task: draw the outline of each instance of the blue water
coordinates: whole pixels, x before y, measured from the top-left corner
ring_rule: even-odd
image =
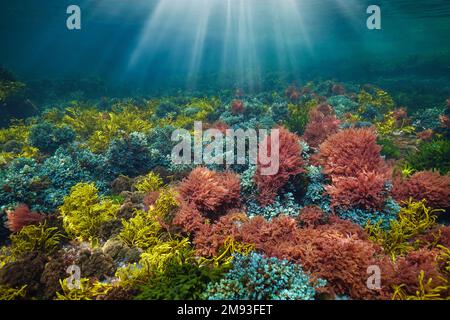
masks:
[[[430,78],[450,76],[450,0],[391,1],[379,0],[134,0],[50,0],[44,1],[22,0],[11,2],[2,1],[0,5],[0,64],[26,79],[69,77],[75,78],[98,77],[109,83],[130,85],[141,88],[176,86],[194,88],[207,84],[239,84],[257,88],[270,78],[274,81],[285,79],[307,80],[315,77],[373,81],[379,77],[426,76]],[[82,13],[82,29],[69,31],[66,27],[66,9],[71,4],[79,5]],[[368,30],[366,9],[370,4],[380,5],[382,12],[382,30]]]

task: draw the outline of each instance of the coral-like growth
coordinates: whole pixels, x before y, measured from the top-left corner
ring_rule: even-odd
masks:
[[[293,243],[294,245],[297,235],[297,223],[294,219],[284,216],[280,216],[269,223],[264,218],[260,217],[253,218],[249,222],[242,225],[240,234],[244,242],[254,244],[256,249],[261,250],[270,256],[276,255],[277,246],[283,243]]]
[[[47,110],[33,118],[11,122],[8,128],[0,129],[0,299],[65,299],[70,300],[169,299],[444,299],[450,297],[450,229],[448,222],[450,177],[448,167],[450,110],[430,96],[395,94],[396,101],[418,111],[411,120],[404,108],[398,108],[389,94],[373,86],[321,81],[279,91],[283,84],[267,83],[271,90],[252,95],[252,89],[244,84],[247,93],[229,91],[181,92],[175,96],[136,98],[85,98],[84,102],[40,99],[34,83],[30,88],[38,105],[72,105]],[[170,156],[176,143],[170,138],[178,128],[192,132],[194,121],[202,121],[204,129],[217,129],[225,135],[227,130],[280,130],[258,140],[260,153],[257,164],[247,155],[238,164],[215,164],[199,167],[195,164],[176,165]],[[13,100],[25,100],[23,87],[0,69],[0,107],[7,115],[0,123],[6,125],[13,108],[32,104]],[[73,264],[80,267],[79,283],[71,281],[66,269]],[[381,288],[371,289],[369,284],[378,285],[377,266],[381,271]],[[436,105],[433,109],[422,109],[423,105]]]
[[[325,104],[319,106],[310,112],[309,118],[309,122],[305,130],[304,136],[303,136],[306,141],[311,147],[316,148],[329,137],[329,136],[338,132],[340,124],[340,122],[334,114],[333,110],[330,106]]]
[[[353,298],[360,299],[375,298],[377,294],[368,289],[366,283],[368,267],[376,264],[375,257],[380,251],[378,247],[372,243],[363,239],[359,239],[357,235],[352,235],[347,231],[336,231],[331,226],[328,230],[312,229],[305,229],[298,232],[295,244],[289,242],[281,244],[278,250],[277,256],[285,256],[302,264],[304,268],[313,274],[327,280],[330,285],[328,288],[332,293],[340,295],[348,295]]]
[[[265,164],[259,156],[257,170],[255,176],[255,181],[257,185],[259,193],[258,199],[261,205],[265,206],[271,204],[275,199],[279,190],[289,181],[289,179],[301,173],[305,172],[304,168],[304,162],[301,156],[302,150],[299,137],[295,134],[290,132],[284,128],[279,128],[279,138],[278,151],[272,144],[272,140],[270,136],[265,139],[262,143],[268,152],[267,154],[271,154],[279,159],[279,169],[277,173],[270,175],[264,175],[263,170],[269,168],[271,164]]]
[[[412,167],[418,171],[431,170],[435,170],[439,171],[443,175],[450,172],[450,162],[449,158],[450,150],[450,140],[434,140],[429,142],[424,142],[419,145],[418,151],[407,156],[407,161]]]
[[[252,252],[249,256],[242,256],[238,255],[234,258],[233,265],[233,269],[229,271],[221,281],[209,285],[205,297],[210,300],[313,300],[315,297],[315,289],[325,285],[325,281],[319,279],[312,285],[309,275],[304,272],[300,265],[293,264],[285,260],[280,260],[276,258],[267,258],[260,254]]]
[[[390,223],[392,220],[396,220],[401,208],[399,204],[394,200],[392,198],[388,198],[385,203],[383,208],[380,210],[371,209],[351,208],[348,209],[338,208],[335,210],[338,216],[343,219],[351,221],[359,225],[364,228],[369,224],[379,224],[380,228],[384,229],[386,230],[390,228]]]
[[[425,171],[423,172],[418,172],[411,176],[410,178],[404,179],[397,177],[394,181],[393,195],[397,201],[406,201],[411,198],[416,201],[420,201],[424,199],[427,201],[427,205],[433,208],[440,209],[445,209],[449,207],[450,187],[450,176],[446,175],[441,175],[437,172]]]
[[[145,134],[135,132],[121,139],[114,139],[111,143],[106,154],[106,161],[115,175],[126,175],[131,177],[135,177],[146,173],[151,169],[152,165],[151,151],[150,149]]]
[[[14,211],[8,212],[8,218],[7,225],[10,231],[16,233],[20,231],[24,227],[28,225],[34,224],[38,224],[40,222],[44,219],[43,215],[36,212],[31,212],[28,206],[23,204],[17,207]]]
[[[30,145],[34,147],[39,149],[42,153],[51,153],[57,150],[59,147],[74,141],[75,137],[75,132],[71,128],[67,127],[63,127],[59,128],[47,122],[43,122],[32,127],[30,131],[29,140]]]
[[[238,176],[230,172],[219,173],[203,167],[196,167],[190,174],[179,186],[177,190],[180,196],[180,202],[193,207],[202,213],[212,217],[225,213],[228,210],[239,206],[240,188],[240,181]]]

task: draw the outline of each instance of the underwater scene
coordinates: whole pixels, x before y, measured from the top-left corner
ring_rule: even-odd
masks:
[[[444,0],[21,0],[0,2],[0,300],[450,300],[450,1]]]

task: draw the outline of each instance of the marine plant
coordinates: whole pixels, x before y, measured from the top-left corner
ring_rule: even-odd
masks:
[[[443,175],[447,174],[450,170],[450,162],[449,158],[450,150],[450,140],[434,140],[430,142],[424,142],[420,144],[417,151],[413,153],[411,153],[406,157],[406,161],[417,171],[434,170],[439,171]]]
[[[246,210],[249,217],[261,216],[269,220],[270,220],[281,215],[286,215],[291,217],[295,217],[299,215],[300,206],[297,202],[294,196],[291,192],[287,192],[282,195],[276,197],[274,201],[270,205],[262,206],[256,201],[251,200],[246,202]]]
[[[84,183],[80,183],[73,187],[69,195],[64,198],[64,202],[59,208],[60,213],[63,220],[64,228],[69,235],[78,239],[95,243],[99,240],[101,225],[115,218],[118,210],[119,206],[110,200],[100,198],[98,194],[98,190],[94,184]]]
[[[373,94],[363,90],[358,94],[359,113],[363,114],[371,108],[375,108],[379,114],[385,114],[390,111],[395,107],[395,103],[392,97],[385,91],[381,89],[375,88]]]
[[[308,183],[303,202],[305,206],[316,205],[320,207],[323,211],[327,212],[331,212],[331,205],[329,197],[326,193],[326,178],[323,173],[321,167],[311,165],[306,167],[308,180]]]
[[[380,224],[380,228],[387,230],[390,228],[390,221],[397,219],[398,214],[400,211],[401,207],[396,201],[390,198],[385,201],[383,208],[378,210],[372,209],[368,209],[354,208],[346,209],[340,208],[336,210],[336,214],[341,218],[345,220],[351,221],[359,225],[364,228],[369,224]]]
[[[415,201],[420,201],[424,199],[427,201],[427,205],[436,209],[446,209],[449,207],[450,187],[450,179],[449,175],[440,175],[439,172],[425,171],[418,172],[407,178],[395,177],[394,182],[393,195],[396,200],[400,202],[409,200],[410,197]]]
[[[177,129],[173,126],[169,125],[165,125],[163,126],[159,126],[151,129],[148,135],[147,139],[150,150],[152,167],[162,166],[168,168],[171,164],[171,153],[175,144],[171,139],[173,132]]]
[[[423,131],[429,129],[433,129],[438,128],[440,124],[439,121],[439,117],[442,113],[444,111],[443,108],[439,107],[434,107],[436,108],[428,108],[421,110],[417,112],[413,115],[413,120],[414,118],[413,124],[417,129],[419,131]]]
[[[352,208],[373,209],[380,209],[383,207],[388,194],[388,191],[386,187],[387,176],[372,171],[368,172],[363,171],[353,176],[337,176],[332,178],[332,184],[325,187],[327,193],[330,195],[332,207],[334,208],[338,207],[346,209]]]
[[[315,99],[313,99],[304,103],[298,104],[289,104],[288,107],[289,114],[284,124],[288,130],[297,134],[303,135],[308,124],[310,112],[318,105],[319,101]]]
[[[318,227],[316,226],[323,224],[324,221],[326,217],[324,213],[319,207],[315,206],[308,206],[306,207],[301,209],[299,215],[298,219],[302,225],[308,228]]]
[[[159,175],[152,172],[150,172],[145,176],[141,178],[135,183],[134,187],[137,191],[146,193],[158,191],[161,187],[163,184],[163,182]]]
[[[317,148],[329,136],[338,132],[340,127],[340,121],[337,119],[331,106],[324,104],[320,105],[311,111],[309,117],[309,121],[306,127],[303,137],[310,147]]]
[[[65,114],[61,122],[70,127],[75,131],[79,140],[86,143],[93,152],[102,152],[106,150],[111,142],[115,139],[120,138],[123,134],[127,135],[136,132],[148,133],[152,127],[152,123],[145,119],[149,117],[150,113],[146,108],[141,108],[131,105],[115,105],[112,112],[100,112],[94,108],[70,107],[66,109]]]
[[[136,211],[133,218],[129,220],[122,220],[123,228],[119,235],[120,240],[127,244],[127,245],[137,247],[145,250],[159,242],[159,236],[162,228],[160,222],[151,215],[151,213],[147,213],[142,211]]]
[[[88,150],[81,149],[76,145],[65,148],[61,148],[57,150],[53,156],[45,160],[39,168],[38,176],[41,180],[41,184],[45,191],[39,194],[42,199],[40,205],[49,212],[53,211],[57,207],[62,204],[64,197],[67,196],[71,188],[79,183],[92,182],[103,192],[105,191],[111,178],[108,168],[104,166],[104,156],[94,154]]]
[[[212,268],[208,266],[199,266],[196,264],[174,264],[168,266],[164,272],[157,272],[146,284],[139,287],[140,293],[134,298],[137,300],[199,300],[210,282],[219,281],[226,269],[224,267],[218,268]]]
[[[190,173],[188,177],[181,182],[177,189],[180,201],[183,204],[191,205],[204,214],[213,216],[223,214],[228,210],[239,206],[240,182],[238,176],[230,172],[219,173],[203,167],[198,167]]]
[[[166,270],[168,266],[175,264],[181,265],[187,263],[191,263],[195,262],[195,255],[188,238],[184,238],[180,239],[175,239],[167,241],[161,241],[141,254],[141,258],[138,263],[129,264],[118,269],[115,275],[119,278],[121,286],[132,288],[147,282],[149,278],[153,276],[157,273]]]
[[[9,81],[2,79],[0,79],[0,102],[4,102],[5,101],[12,96],[13,96],[21,92],[26,86],[24,83],[17,81]]]
[[[398,133],[411,134],[415,132],[415,128],[411,125],[407,125],[404,121],[399,122],[394,111],[390,111],[384,115],[384,120],[375,122],[375,126],[379,135],[384,137],[392,135]]]
[[[333,96],[329,98],[328,97],[327,103],[331,105],[340,119],[342,119],[345,114],[352,113],[357,113],[358,109],[358,103],[355,101],[344,95],[336,95],[338,96]]]
[[[385,291],[389,298],[397,299],[399,294],[403,294],[406,297],[416,299],[430,299],[433,295],[440,294],[447,298],[448,294],[448,284],[445,273],[441,268],[439,264],[439,260],[442,252],[436,249],[432,250],[423,248],[416,251],[412,251],[404,256],[398,258],[394,263],[389,262],[390,265],[382,264],[382,274],[386,286]]]
[[[292,133],[286,129],[281,127],[279,130],[279,152],[278,156],[279,162],[279,169],[275,174],[269,175],[264,175],[263,170],[268,168],[268,165],[263,163],[261,158],[258,158],[258,163],[255,175],[255,180],[258,190],[258,201],[262,206],[266,206],[274,202],[278,192],[282,187],[286,185],[290,178],[292,178],[304,172],[304,162],[301,156],[302,152],[299,138],[296,134]],[[271,137],[267,137],[262,143],[265,147],[268,153],[266,154],[272,154],[271,147],[272,140]]]
[[[381,146],[381,155],[386,157],[388,159],[399,159],[401,155],[400,149],[395,143],[392,139],[385,137],[378,137],[377,142],[378,145]]]
[[[0,285],[0,301],[17,300],[24,299],[26,296],[26,291],[27,285],[23,285],[22,287],[18,288],[10,288],[6,286]]]
[[[332,176],[354,176],[364,171],[369,172],[373,171],[382,173],[387,170],[386,164],[380,154],[382,148],[377,144],[375,132],[370,128],[362,128],[358,129],[350,128],[331,136],[320,146],[320,150],[317,159],[318,163],[323,167],[325,174]]]
[[[7,128],[0,128],[0,165],[5,166],[13,160],[17,158],[33,158],[37,156],[38,150],[34,148],[28,144],[28,140],[30,129],[30,125],[26,124],[22,121],[15,121]]]
[[[28,225],[33,224],[37,224],[44,219],[43,215],[36,212],[31,212],[28,206],[24,204],[20,205],[13,211],[8,212],[7,217],[8,217],[7,226],[10,231],[15,233],[20,232],[22,228]]]
[[[254,249],[254,245],[237,241],[230,236],[224,242],[222,246],[218,251],[217,255],[210,258],[200,257],[198,261],[199,265],[204,265],[221,268],[225,268],[231,266],[235,255],[239,254],[244,256],[250,254]]]
[[[291,263],[286,260],[280,260],[276,258],[268,258],[263,255],[254,252],[246,256],[236,255],[233,260],[233,269],[228,272],[223,279],[215,283],[209,284],[204,297],[210,300],[314,300],[316,289],[325,285],[325,281],[318,279],[313,283],[308,274],[304,272],[301,266],[296,264]]]
[[[195,247],[195,252],[199,257],[209,259],[220,256],[221,250],[224,249],[231,239],[240,243],[242,242],[242,228],[248,220],[248,217],[242,213],[231,213],[219,218],[219,220],[214,223],[203,222],[202,224],[197,224],[196,228],[193,233],[193,244]],[[250,242],[243,242],[249,244],[253,244]]]
[[[36,203],[36,199],[38,198],[38,191],[31,187],[40,181],[38,170],[38,165],[34,159],[22,158],[17,158],[12,161],[5,169],[1,171],[0,175],[2,178],[2,185],[0,189],[0,202],[4,208],[8,208],[11,209],[16,207],[18,203],[22,203],[31,205]]]
[[[425,273],[422,269],[418,277],[418,289],[414,294],[410,294],[404,289],[405,285],[400,285],[394,286],[394,293],[391,300],[449,300],[449,296],[447,295],[450,289],[450,285],[440,285],[438,286],[434,285],[432,277],[427,279],[429,280],[425,280]],[[446,294],[447,296],[443,295]]]
[[[146,116],[145,112],[135,106],[126,106],[121,108],[117,108],[112,112],[99,114],[97,127],[90,137],[88,143],[92,151],[104,151],[110,144],[113,141],[120,138],[124,135],[130,135],[134,132],[138,132],[145,134],[149,132],[152,127],[151,121],[145,120]]]
[[[23,254],[36,251],[43,253],[52,254],[59,246],[60,242],[63,238],[63,234],[55,227],[47,227],[46,223],[42,223],[38,225],[29,225],[22,228],[21,231],[10,236],[11,242],[11,253],[17,257]]]
[[[390,219],[395,218],[394,210],[385,210],[386,203],[388,203],[391,189],[391,170],[381,155],[381,147],[377,145],[375,132],[369,128],[353,129],[344,130],[328,138],[320,147],[320,151],[315,160],[324,168],[323,172],[330,177],[330,184],[323,187],[328,195],[331,207],[342,217],[361,224],[365,223],[370,216],[379,216],[376,220],[388,223]]]
[[[347,295],[356,299],[370,299],[379,298],[378,293],[368,289],[366,285],[367,275],[367,267],[376,264],[376,257],[380,252],[380,248],[375,244],[367,240],[367,236],[361,227],[350,222],[329,217],[329,224],[320,225],[314,228],[299,228],[297,221],[291,218],[281,216],[269,223],[260,217],[254,218],[248,223],[243,224],[241,230],[242,241],[255,244],[255,250],[259,250],[268,256],[284,259],[301,264],[306,271],[312,274],[316,278],[321,278],[327,280],[327,287],[323,289],[332,295]]]

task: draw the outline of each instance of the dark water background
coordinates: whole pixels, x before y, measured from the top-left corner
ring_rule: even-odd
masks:
[[[0,65],[10,69],[22,79],[29,80],[63,78],[77,80],[89,77],[97,77],[106,83],[148,90],[152,88],[222,86],[238,85],[259,88],[278,81],[305,81],[317,77],[359,82],[366,81],[389,83],[393,79],[407,79],[433,86],[436,81],[448,89],[450,74],[450,0],[361,0],[95,0],[19,0],[0,2]],[[82,12],[82,31],[69,31],[66,27],[66,7],[71,4],[80,5]],[[371,31],[366,28],[366,10],[369,4],[380,5],[382,10],[382,30]]]

